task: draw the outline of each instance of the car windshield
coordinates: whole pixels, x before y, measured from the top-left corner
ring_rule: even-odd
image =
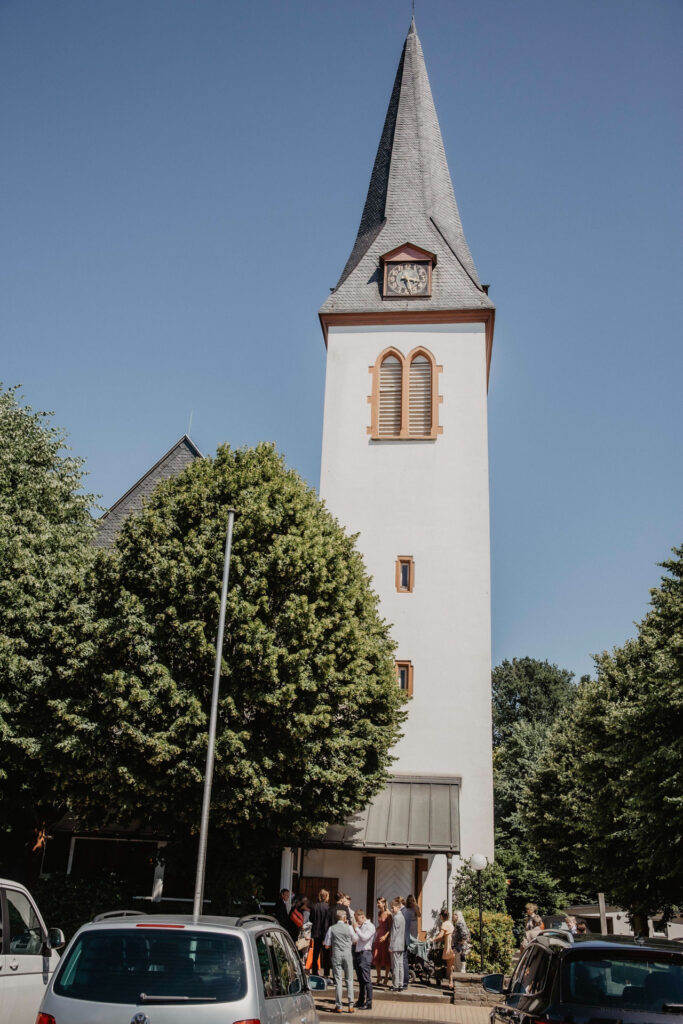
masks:
[[[247,988],[244,947],[239,936],[196,931],[180,926],[177,930],[138,926],[134,928],[98,929],[84,932],[77,940],[61,964],[54,988],[56,994],[72,998],[100,1002],[129,1004],[194,1002],[198,1003],[227,1002],[244,998]]]
[[[587,952],[566,957],[563,966],[563,1000],[574,1003],[615,1007],[650,1012],[669,1012],[683,1005],[683,953],[662,954],[644,951],[640,955],[619,952],[609,956],[598,952],[592,955]]]

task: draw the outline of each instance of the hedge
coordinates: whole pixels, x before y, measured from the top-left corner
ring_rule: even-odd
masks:
[[[509,973],[515,949],[512,918],[504,913],[483,911],[484,970],[482,972],[479,938],[479,913],[477,907],[464,907],[463,914],[471,935],[472,948],[466,959],[466,969],[468,973]]]

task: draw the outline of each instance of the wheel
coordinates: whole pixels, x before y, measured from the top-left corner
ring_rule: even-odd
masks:
[[[415,983],[417,980],[417,976],[415,970],[411,968],[412,969],[409,969],[408,977],[409,983]]]

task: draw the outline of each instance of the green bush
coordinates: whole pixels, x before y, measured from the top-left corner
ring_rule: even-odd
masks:
[[[73,877],[65,875],[54,875],[40,880],[34,891],[37,904],[47,927],[57,927],[62,929],[68,941],[78,928],[99,913],[120,909],[147,910],[149,905],[132,900],[132,894],[126,882],[115,874],[104,874],[100,877]]]
[[[509,973],[515,948],[512,919],[505,913],[483,911],[484,972],[482,972],[479,936],[479,918],[478,907],[464,907],[463,914],[471,935],[472,948],[466,959],[466,969],[468,973]]]

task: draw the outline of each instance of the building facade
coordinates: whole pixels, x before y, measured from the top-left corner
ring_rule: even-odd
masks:
[[[413,21],[406,38],[372,174],[357,239],[338,284],[320,310],[327,360],[320,494],[342,525],[355,534],[396,643],[397,683],[409,696],[409,713],[388,786],[354,821],[330,829],[322,848],[283,860],[283,883],[295,869],[301,890],[313,892],[321,882],[349,891],[356,905],[372,911],[376,897],[416,892],[422,905],[422,929],[428,931],[447,896],[452,860],[478,852],[493,857],[490,625],[490,556],[487,427],[487,385],[495,312],[486,287],[481,285],[462,228],[420,44]]]

